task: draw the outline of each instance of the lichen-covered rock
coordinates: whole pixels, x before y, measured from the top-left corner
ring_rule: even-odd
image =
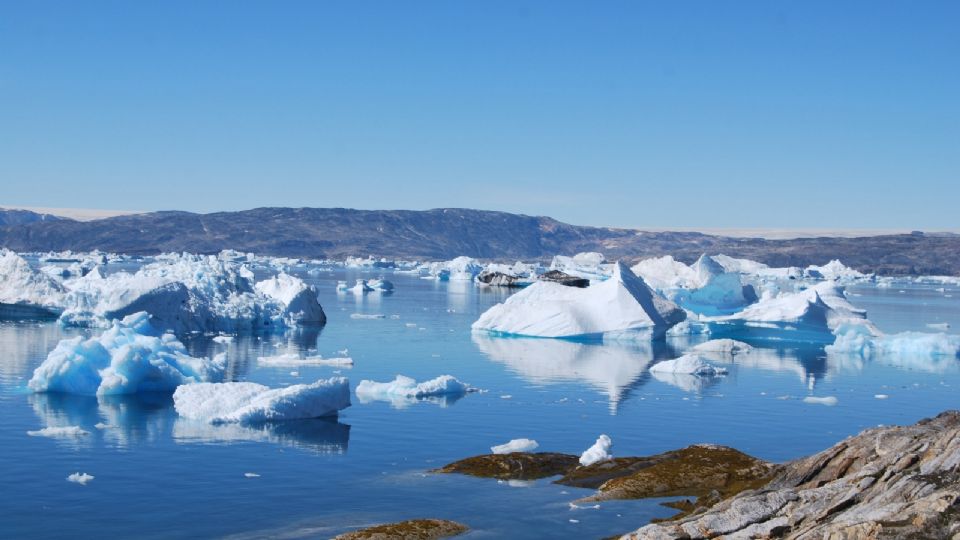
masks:
[[[415,519],[395,523],[379,525],[349,532],[336,536],[334,540],[429,540],[452,537],[467,531],[468,527],[462,524],[448,520],[432,519]]]
[[[873,428],[815,455],[786,464],[771,482],[759,489],[745,491],[708,508],[671,522],[651,524],[625,536],[629,539],[785,538],[803,540],[872,538],[960,538],[960,411],[949,411],[911,426]]]
[[[520,480],[531,480],[564,474],[578,464],[578,457],[573,455],[558,453],[532,453],[515,452],[506,454],[492,454],[475,456],[452,463],[434,471],[441,473],[456,473],[479,477],[507,480],[513,479]]]

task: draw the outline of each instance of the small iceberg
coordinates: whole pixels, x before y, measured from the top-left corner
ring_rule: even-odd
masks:
[[[650,367],[650,372],[655,373],[681,374],[701,376],[717,376],[726,374],[727,370],[725,368],[714,366],[708,363],[698,355],[692,354],[688,354],[675,359],[662,361],[657,363]]]
[[[506,335],[579,339],[656,337],[685,318],[685,312],[673,303],[653,291],[623,263],[615,264],[612,278],[582,289],[549,282],[538,281],[485,312],[471,327],[476,331],[483,331],[498,335]]]
[[[343,357],[325,358],[321,356],[309,356],[301,357],[296,354],[291,353],[267,357],[257,357],[258,364],[266,366],[282,367],[299,366],[307,366],[311,365],[322,366],[352,367],[353,363],[353,359],[348,357]]]
[[[283,307],[282,317],[291,324],[300,325],[322,325],[326,323],[326,316],[318,300],[318,294],[316,288],[293,276],[282,272],[275,277],[256,283],[255,289],[263,295],[279,302]]]
[[[92,475],[85,473],[76,472],[76,473],[71,474],[65,479],[70,482],[75,483],[82,485],[85,485],[96,478]]]
[[[707,354],[711,353],[725,355],[735,355],[749,353],[753,348],[749,344],[736,340],[724,338],[711,340],[699,344],[690,349],[691,353]]]
[[[603,461],[613,460],[613,457],[610,452],[612,445],[612,441],[610,437],[602,433],[595,443],[589,448],[583,452],[579,459],[580,466],[588,466]]]
[[[420,383],[412,378],[398,374],[394,381],[382,383],[363,379],[356,388],[356,396],[364,403],[375,401],[388,401],[397,406],[402,406],[420,399],[429,398],[451,398],[456,399],[477,390],[449,375],[445,375]]]
[[[825,347],[826,352],[830,354],[854,354],[867,358],[877,356],[894,356],[905,358],[960,357],[960,336],[941,333],[904,332],[893,334],[877,334],[871,328],[856,324],[847,324],[838,329],[834,343]]]
[[[148,313],[141,312],[114,322],[113,327],[97,336],[85,340],[81,337],[62,340],[34,372],[27,386],[34,392],[59,392],[87,395],[110,395],[143,392],[171,392],[179,386],[191,383],[215,381],[222,379],[225,367],[225,358],[221,355],[212,359],[190,357],[182,343],[169,333],[156,338]]]
[[[77,438],[89,435],[91,433],[78,426],[63,426],[61,427],[46,427],[39,430],[32,431],[28,431],[27,435],[35,437],[60,438]]]
[[[523,438],[519,439],[515,439],[503,444],[491,447],[491,452],[494,454],[507,454],[517,452],[531,452],[539,447],[537,441],[530,439]]]
[[[348,379],[341,377],[335,377],[310,384],[293,385],[285,388],[273,388],[250,382],[204,383],[179,386],[173,396],[175,409],[181,417],[213,424],[238,423],[243,424],[254,424],[268,422],[332,416],[351,405]]]

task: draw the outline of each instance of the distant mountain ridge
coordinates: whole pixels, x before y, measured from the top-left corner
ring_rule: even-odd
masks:
[[[60,221],[66,219],[62,217],[46,213],[40,213],[28,210],[0,208],[0,227],[17,226],[42,221]]]
[[[216,253],[225,248],[276,256],[341,259],[351,255],[440,260],[462,255],[495,260],[546,259],[555,255],[591,251],[603,252],[608,258],[633,260],[669,254],[689,264],[703,253],[749,258],[775,266],[805,266],[837,259],[861,271],[885,274],[933,274],[960,275],[960,236],[909,234],[848,238],[830,237],[775,240],[724,237],[693,232],[648,232],[626,229],[570,225],[550,218],[471,209],[397,210],[359,210],[339,208],[258,208],[244,211],[203,214],[175,211],[128,215],[84,222],[69,220],[37,220],[0,226],[0,245],[18,251],[98,250],[143,255],[170,252]]]

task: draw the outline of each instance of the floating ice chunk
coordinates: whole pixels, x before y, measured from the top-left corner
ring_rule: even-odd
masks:
[[[234,338],[233,336],[219,335],[212,338],[212,342],[213,341],[220,344],[228,344],[232,342]]]
[[[836,339],[832,345],[828,345],[825,349],[829,354],[858,354],[866,358],[873,356],[926,357],[934,357],[938,356],[953,357],[960,355],[960,336],[941,333],[904,332],[895,334],[875,335],[860,325],[848,324],[838,329]]]
[[[86,473],[81,473],[77,472],[69,475],[66,479],[67,481],[80,484],[81,485],[85,485],[91,481],[95,479],[95,477]]]
[[[39,430],[32,431],[28,431],[26,435],[37,437],[60,438],[74,438],[81,437],[91,434],[78,426],[63,426],[61,427],[46,427]]]
[[[9,250],[3,249],[0,252],[0,319],[43,319],[56,318],[63,310],[65,290],[60,283],[46,274],[32,269],[26,260]]]
[[[734,355],[748,353],[753,349],[750,345],[741,341],[730,339],[715,339],[697,345],[691,348],[690,352],[695,353],[714,353],[726,355]]]
[[[283,388],[272,389],[266,386],[249,382],[205,383],[180,386],[174,393],[174,407],[180,416],[213,424],[232,423],[249,424],[296,419],[312,418],[336,415],[338,411],[350,406],[349,382],[345,378],[335,377],[310,384],[293,385]]]
[[[459,396],[477,390],[449,375],[444,375],[418,384],[415,379],[398,374],[394,381],[383,383],[367,380],[362,380],[356,390],[357,396],[363,401],[383,400],[392,401],[392,398],[419,398],[441,396]]]
[[[603,433],[592,446],[583,452],[579,460],[580,465],[587,466],[603,461],[611,460],[613,457],[610,453],[612,446],[612,439]]]
[[[356,319],[361,319],[365,320],[374,319],[384,319],[387,317],[383,314],[372,314],[356,313],[352,313],[349,318]]]
[[[582,289],[546,282],[537,282],[486,311],[471,327],[475,330],[504,335],[519,335],[561,338],[607,338],[650,337],[685,319],[685,313],[673,303],[655,293],[623,263],[617,263],[612,279]]]
[[[156,338],[147,313],[141,312],[114,322],[113,327],[94,337],[85,340],[81,337],[62,340],[35,371],[27,386],[35,392],[60,392],[90,395],[107,395],[154,391],[169,392],[182,384],[221,380],[225,367],[225,360],[222,355],[212,359],[190,357],[181,342],[169,333]]]
[[[250,472],[246,472],[245,474],[244,472],[244,477],[249,478],[258,478],[262,475],[256,473]]]
[[[381,278],[382,279],[374,279],[367,281],[367,285],[372,291],[377,292],[389,292],[394,290],[394,286],[392,282]]]
[[[933,329],[941,330],[945,331],[950,329],[951,328],[949,323],[928,323],[926,326]]]
[[[93,426],[99,430],[114,429],[118,427],[116,425],[108,424],[103,422],[99,422]]]
[[[828,406],[833,406],[837,404],[839,399],[833,396],[820,397],[808,396],[803,399],[803,403],[814,404],[818,404]]]
[[[883,400],[888,398],[889,396],[886,394],[875,394],[874,397],[876,399]]]
[[[316,288],[298,278],[282,272],[276,276],[270,279],[256,283],[255,287],[258,292],[281,303],[284,307],[282,315],[291,325],[302,324],[325,324],[326,316],[319,302]]]
[[[491,447],[492,454],[507,454],[517,452],[530,452],[539,447],[537,441],[530,439],[522,438],[520,439],[514,439],[504,444],[498,445]]]
[[[705,361],[699,355],[689,354],[675,359],[662,361],[657,363],[650,367],[650,371],[656,373],[665,373],[684,374],[702,376],[716,376],[726,374],[727,370],[725,368],[713,366]]]
[[[318,356],[311,356],[301,357],[295,353],[286,354],[267,357],[258,357],[258,363],[262,365],[271,366],[284,367],[306,365],[317,365],[349,367],[353,365],[353,359],[348,357],[325,358]]]

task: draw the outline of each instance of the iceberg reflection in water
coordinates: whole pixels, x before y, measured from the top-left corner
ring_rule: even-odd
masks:
[[[165,393],[143,393],[128,395],[95,397],[60,393],[40,393],[30,395],[29,399],[34,412],[45,427],[55,427],[78,426],[89,432],[91,436],[69,442],[69,444],[89,444],[100,437],[106,442],[122,448],[133,446],[141,443],[162,440],[170,428],[176,415],[170,395]]]
[[[253,425],[227,424],[215,425],[193,420],[178,418],[173,425],[173,438],[175,442],[185,444],[193,443],[204,444],[227,444],[239,442],[267,442],[287,446],[292,446],[321,453],[344,454],[347,450],[351,425],[341,423],[334,418],[321,418],[294,420]]]
[[[472,339],[479,349],[493,361],[506,364],[509,369],[528,381],[540,384],[583,382],[608,397],[611,414],[616,414],[619,404],[626,399],[631,389],[638,387],[649,379],[648,368],[654,359],[669,358],[677,355],[668,344],[659,341],[598,343],[580,342],[556,339],[491,336],[474,332]]]

